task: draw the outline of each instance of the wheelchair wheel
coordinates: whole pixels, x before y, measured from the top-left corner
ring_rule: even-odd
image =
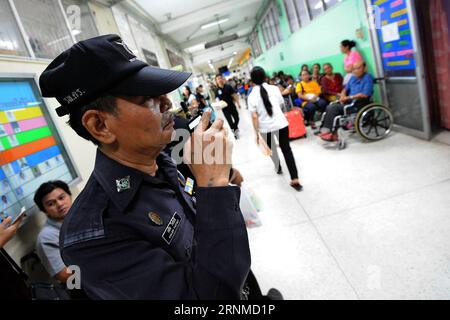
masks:
[[[393,115],[389,108],[383,105],[374,103],[366,106],[358,112],[355,123],[355,128],[359,135],[365,139],[371,141],[375,141],[380,140],[384,138],[391,132],[394,122]]]

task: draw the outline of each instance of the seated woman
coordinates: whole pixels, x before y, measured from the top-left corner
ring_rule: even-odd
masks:
[[[343,76],[339,73],[334,73],[332,65],[329,63],[324,64],[324,69],[325,73],[320,82],[322,89],[322,93],[324,97],[328,102],[332,102],[336,101],[343,90],[344,89],[343,84]]]
[[[321,65],[317,63],[316,62],[313,66],[312,71],[312,80],[317,82],[319,85],[320,83],[323,75],[321,73]]]
[[[326,141],[338,141],[337,128],[333,128],[333,124],[335,117],[343,114],[344,106],[353,102],[355,102],[354,107],[357,111],[369,104],[374,91],[374,79],[370,74],[366,72],[366,63],[361,61],[354,64],[353,69],[353,76],[343,91],[339,101],[341,103],[332,104],[327,107],[326,114],[324,120],[322,132],[319,136]]]
[[[296,105],[295,104],[295,100],[297,99],[297,96],[295,92],[296,91],[294,79],[291,75],[287,75],[286,78],[286,86],[282,92],[282,95],[285,101],[285,105],[289,108],[291,108]]]
[[[296,92],[299,98],[303,100],[302,106],[303,108],[305,119],[310,124],[312,129],[316,129],[314,118],[316,111],[324,111],[328,103],[324,99],[320,98],[321,88],[317,82],[311,80],[311,76],[310,72],[305,70],[301,72],[302,81],[298,84],[296,88]]]

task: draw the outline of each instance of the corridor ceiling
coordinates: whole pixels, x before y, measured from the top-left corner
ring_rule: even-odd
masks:
[[[259,10],[266,5],[267,0],[139,0],[132,0],[151,17],[160,30],[161,34],[176,43],[179,47],[192,56],[193,63],[196,69],[206,72],[212,72],[209,66],[210,62],[216,69],[229,63],[230,59],[234,57],[232,65],[236,64],[240,57],[249,46],[247,39],[256,24],[256,17]],[[222,44],[221,38],[237,38]],[[214,46],[205,50],[205,43]]]

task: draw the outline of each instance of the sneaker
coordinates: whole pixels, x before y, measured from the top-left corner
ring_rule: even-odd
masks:
[[[337,134],[329,133],[327,134],[319,137],[321,138],[321,139],[329,142],[333,142],[338,141],[338,137]]]
[[[295,189],[295,190],[299,192],[303,190],[303,186],[299,183],[295,183],[297,184],[290,184],[291,187]]]
[[[239,139],[239,129],[236,129],[234,133],[235,138],[236,140]]]

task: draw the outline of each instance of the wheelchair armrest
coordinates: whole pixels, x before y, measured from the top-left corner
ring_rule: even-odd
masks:
[[[348,114],[348,110],[353,107],[354,107],[354,106],[356,102],[356,100],[353,101],[353,102],[349,104],[344,106],[344,116],[347,116]]]

